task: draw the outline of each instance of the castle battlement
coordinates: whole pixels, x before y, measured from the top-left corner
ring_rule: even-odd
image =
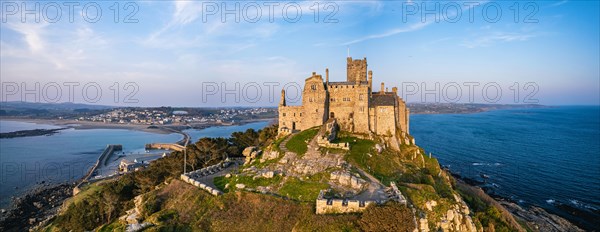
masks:
[[[354,59],[347,57],[347,77],[346,81],[329,82],[329,69],[325,70],[325,79],[314,71],[310,77],[305,79],[305,83],[302,95],[302,106],[287,106],[285,99],[285,91],[282,90],[279,108],[279,134],[285,134],[303,130],[322,125],[330,118],[335,118],[339,124],[342,130],[354,133],[367,134],[373,134],[392,137],[403,137],[409,133],[409,110],[403,100],[398,96],[397,88],[393,87],[390,93],[383,82],[378,92],[373,89],[373,72],[367,69],[367,59]]]

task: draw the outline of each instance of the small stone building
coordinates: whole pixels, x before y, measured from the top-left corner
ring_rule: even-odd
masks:
[[[287,106],[285,98],[285,91],[282,89],[279,107],[279,134],[286,134],[322,125],[330,118],[336,118],[341,130],[354,133],[367,134],[373,133],[377,135],[402,138],[409,133],[409,110],[403,100],[398,96],[397,88],[393,87],[391,93],[382,83],[379,91],[373,91],[373,71],[367,71],[367,58],[357,60],[347,57],[347,80],[340,82],[330,82],[328,68],[325,72],[325,80],[315,72],[306,79],[302,95],[302,106]]]

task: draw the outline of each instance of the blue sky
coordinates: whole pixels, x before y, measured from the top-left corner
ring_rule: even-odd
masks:
[[[69,8],[61,2],[39,2],[39,13],[22,16],[21,8],[35,9],[35,2],[15,2],[3,1],[0,44],[2,100],[51,101],[69,101],[99,104],[133,106],[276,106],[279,100],[279,91],[284,85],[292,98],[295,90],[314,71],[322,75],[328,67],[331,81],[345,81],[345,64],[348,51],[353,58],[368,58],[369,69],[373,70],[375,91],[379,90],[379,82],[385,82],[387,87],[398,86],[407,102],[469,102],[526,103],[535,102],[552,105],[577,104],[600,104],[600,73],[599,3],[595,1],[539,1],[529,5],[524,1],[437,1],[370,1],[274,2],[273,11],[263,2],[239,2],[239,8],[235,12],[236,2],[186,1],[162,1],[118,2],[119,13],[115,22],[115,1],[102,1],[86,7],[87,1],[73,7],[73,23],[69,18]],[[137,10],[132,18],[138,22],[124,23],[125,16]],[[222,15],[223,7],[234,10],[232,14]],[[315,3],[319,3],[319,15],[315,23]],[[295,22],[297,6],[303,13]],[[102,14],[96,18],[95,7],[102,9]],[[61,17],[56,17],[57,5],[61,7]],[[69,99],[69,85],[75,88]],[[261,19],[252,18],[261,11]],[[103,95],[95,94],[98,86]],[[87,96],[82,92],[87,83]],[[427,9],[430,14],[421,15]]]

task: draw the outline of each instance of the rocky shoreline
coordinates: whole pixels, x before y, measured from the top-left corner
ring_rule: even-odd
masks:
[[[483,184],[476,180],[461,176],[453,172],[452,175],[456,180],[473,188],[477,188],[484,194],[498,203],[509,212],[518,220],[528,225],[528,227],[537,231],[585,231],[574,223],[564,218],[554,214],[552,214],[541,208],[533,205],[529,206],[523,206],[518,203],[500,196],[488,193],[478,185]]]
[[[37,187],[29,191],[28,193],[21,197],[14,198],[9,209],[0,209],[0,231],[26,231],[39,225],[42,225],[54,217],[63,204],[65,200],[72,196],[72,188],[74,187],[74,183],[62,183],[58,184],[46,184]]]

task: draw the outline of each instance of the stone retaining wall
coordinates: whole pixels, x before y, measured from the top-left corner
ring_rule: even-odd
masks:
[[[103,165],[106,165],[108,159],[114,152],[115,151],[121,151],[122,149],[122,145],[107,145],[107,146],[103,152],[99,157],[94,165],[82,179],[73,189],[72,191],[73,195],[77,195],[81,190],[81,188],[83,184],[88,182],[90,178],[99,167]]]
[[[202,189],[215,196],[223,194],[223,192],[217,189],[207,185],[199,181],[200,178],[210,175],[214,174],[222,170],[231,164],[231,162],[220,162],[220,163],[200,169],[183,174],[180,177],[183,181],[193,185]]]
[[[361,212],[365,210],[368,205],[376,203],[373,201],[346,200],[342,199],[325,199],[323,195],[325,194],[321,191],[316,201],[316,214],[344,213],[348,213]]]

